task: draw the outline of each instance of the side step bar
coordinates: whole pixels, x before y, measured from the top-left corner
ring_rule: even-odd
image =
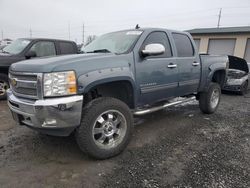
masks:
[[[167,103],[161,106],[153,107],[148,109],[144,109],[136,111],[132,114],[137,115],[143,115],[157,111],[158,111],[167,107],[168,107],[176,105],[183,103],[192,101],[193,100],[197,98],[194,96],[192,97],[191,97],[181,100]]]

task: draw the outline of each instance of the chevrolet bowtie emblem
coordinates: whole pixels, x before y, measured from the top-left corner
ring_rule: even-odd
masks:
[[[13,78],[12,77],[11,82],[12,86],[16,86],[17,84],[17,79]]]

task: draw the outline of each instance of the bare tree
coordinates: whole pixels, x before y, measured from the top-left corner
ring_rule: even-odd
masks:
[[[96,39],[97,36],[95,35],[89,35],[87,38],[85,45],[87,45],[92,42],[92,41]]]

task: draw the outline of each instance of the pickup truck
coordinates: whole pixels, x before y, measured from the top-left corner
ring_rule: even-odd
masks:
[[[209,114],[215,112],[219,104],[221,95],[221,89],[226,81],[228,64],[228,56],[221,56],[199,55],[193,39],[189,33],[164,29],[146,28],[120,31],[106,34],[98,38],[83,49],[84,54],[37,59],[15,63],[10,67],[9,76],[11,87],[8,91],[8,104],[14,118],[20,125],[24,125],[45,134],[60,136],[67,136],[74,132],[79,148],[88,155],[98,159],[105,159],[117,155],[125,149],[130,140],[133,129],[133,117],[157,111],[172,105],[176,105],[192,98],[199,100],[199,106],[202,112]]]
[[[18,39],[14,41],[14,42],[2,49],[1,48],[0,55],[0,100],[2,99],[6,99],[6,92],[9,87],[8,80],[8,70],[11,64],[22,60],[29,59],[36,57],[53,56],[57,55],[70,54],[76,54],[77,52],[77,47],[76,43],[72,41],[58,40],[54,39],[36,38],[21,38],[23,39]]]

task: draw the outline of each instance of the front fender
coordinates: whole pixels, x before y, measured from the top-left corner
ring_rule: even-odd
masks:
[[[92,88],[98,85],[112,82],[117,81],[128,81],[130,82],[132,86],[134,91],[136,90],[135,81],[135,80],[134,76],[130,69],[130,67],[120,67],[116,68],[110,68],[89,72],[85,74],[78,77],[78,92],[81,94],[86,93]]]

